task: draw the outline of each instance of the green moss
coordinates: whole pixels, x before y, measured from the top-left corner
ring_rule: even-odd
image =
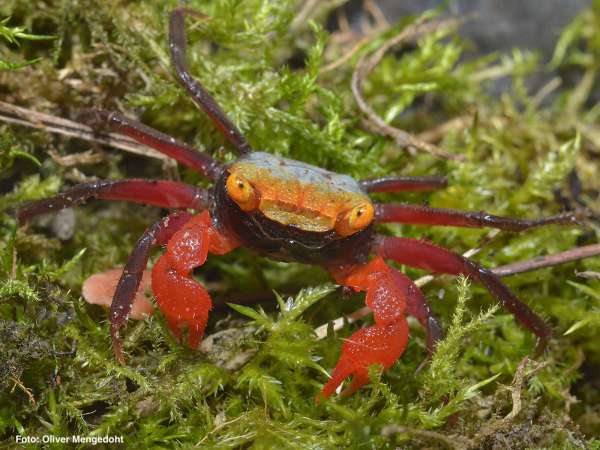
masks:
[[[438,278],[423,288],[448,333],[429,365],[415,373],[425,355],[425,337],[421,327],[411,325],[411,340],[400,362],[384,374],[372,370],[372,383],[349,398],[336,397],[318,406],[313,401],[338,358],[342,341],[369,318],[315,341],[314,328],[362,306],[362,296],[345,297],[329,283],[327,274],[318,268],[263,260],[242,249],[208,261],[199,277],[209,282],[217,304],[277,291],[276,301],[257,305],[225,307],[213,312],[208,331],[213,337],[207,352],[192,352],[174,341],[160,316],[130,324],[124,336],[128,365],[117,365],[111,353],[106,312],[83,303],[80,286],[87,276],[123,263],[142,230],[160,216],[153,208],[100,202],[77,209],[74,236],[63,242],[54,234],[52,220],[17,229],[14,212],[21,203],[53,194],[84,177],[169,177],[202,184],[206,181],[186,169],[165,170],[160,162],[106,148],[101,163],[65,168],[48,155],[49,149],[66,156],[88,150],[91,144],[0,123],[0,428],[0,442],[12,445],[15,435],[123,435],[128,447],[284,448],[419,448],[443,444],[414,433],[383,433],[391,423],[463,438],[484,447],[599,448],[600,418],[598,324],[600,281],[576,277],[575,271],[600,271],[600,257],[513,277],[506,282],[555,328],[546,367],[525,382],[520,393],[522,408],[509,427],[484,436],[485,427],[510,413],[513,403],[507,389],[521,360],[533,352],[535,338],[518,326],[512,316],[493,305],[487,291],[462,279]],[[543,99],[528,89],[528,75],[544,69],[534,55],[518,51],[463,62],[465,43],[458,32],[440,31],[424,37],[414,50],[386,56],[365,82],[365,97],[387,122],[410,131],[421,132],[468,112],[467,126],[450,129],[439,144],[446,150],[464,155],[465,161],[449,161],[403,151],[387,138],[365,131],[349,83],[359,57],[374,50],[418,18],[410,17],[375,36],[333,71],[325,67],[348,53],[353,45],[323,31],[326,19],[339,2],[319,2],[309,20],[296,20],[302,4],[291,0],[193,0],[187,5],[213,17],[210,21],[188,20],[190,68],[248,137],[252,146],[362,178],[390,174],[448,175],[450,188],[431,194],[377,195],[382,201],[400,200],[534,218],[562,210],[556,196],[598,212],[600,132],[600,109],[590,95],[596,90],[600,57],[600,2],[596,1],[563,32],[551,65],[565,80],[557,96]],[[168,12],[179,2],[133,2],[85,0],[7,0],[0,7],[0,47],[0,90],[3,100],[62,117],[76,118],[82,108],[92,106],[119,109],[219,157],[233,158],[221,136],[174,82],[168,56],[166,26]],[[599,223],[590,221],[577,228],[550,227],[521,234],[499,233],[475,258],[490,267],[599,241]],[[389,225],[382,232],[429,239],[460,252],[479,245],[488,230]],[[488,86],[500,75],[513,81],[500,98],[488,96]],[[569,187],[567,177],[581,182],[580,192]],[[422,272],[405,268],[413,278]]]

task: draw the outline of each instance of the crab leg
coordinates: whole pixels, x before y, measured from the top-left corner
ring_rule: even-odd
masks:
[[[455,253],[426,241],[422,241],[408,238],[379,236],[376,251],[383,259],[391,259],[399,263],[437,273],[456,275],[462,274],[482,283],[496,299],[500,301],[506,309],[512,313],[521,325],[539,337],[536,355],[540,354],[544,349],[551,336],[551,331],[547,324],[512,292],[501,280],[498,276],[474,262]]]
[[[169,42],[173,64],[175,67],[179,82],[186,90],[195,102],[210,118],[218,129],[223,135],[240,153],[244,154],[252,151],[251,147],[243,135],[221,108],[214,99],[199,82],[194,79],[190,73],[186,60],[185,14],[190,14],[200,16],[205,18],[207,17],[186,8],[178,8],[171,12],[169,28]]]
[[[106,126],[115,131],[128,136],[138,142],[146,145],[174,159],[180,163],[204,175],[214,181],[220,172],[222,165],[206,153],[201,152],[186,144],[139,122],[128,118],[119,113],[95,109],[88,109],[81,114],[79,119],[93,128]]]
[[[397,279],[400,287],[406,291],[406,312],[417,319],[426,331],[426,347],[429,358],[433,354],[436,344],[444,337],[444,333],[438,320],[422,292],[416,284],[406,275],[399,271],[393,269],[397,274]]]
[[[366,302],[373,312],[376,325],[357,330],[343,345],[340,358],[332,373],[332,377],[326,384],[321,393],[325,398],[329,397],[346,378],[352,375],[352,383],[342,394],[349,395],[369,381],[367,368],[374,364],[380,364],[385,370],[393,365],[403,352],[408,341],[408,330],[405,313],[416,316],[425,327],[428,335],[428,351],[432,352],[436,341],[440,339],[442,334],[441,329],[419,289],[408,277],[385,264],[381,257],[377,257],[365,265],[345,267],[333,267],[329,269],[338,283],[366,293]]]
[[[428,176],[420,177],[399,176],[395,177],[384,177],[359,181],[361,187],[367,192],[388,192],[417,191],[430,191],[445,188],[447,185],[447,177],[433,177]]]
[[[479,228],[484,227],[489,227],[516,232],[539,226],[553,224],[568,224],[575,223],[577,219],[575,215],[567,213],[533,220],[496,216],[483,212],[462,211],[450,209],[433,208],[409,204],[376,204],[375,209],[375,220],[379,223],[394,222],[407,224],[428,225],[435,225]]]
[[[104,180],[77,185],[72,188],[53,197],[43,199],[29,203],[18,212],[18,220],[22,225],[35,216],[78,205],[91,198],[111,200],[121,200],[157,206],[167,208],[189,208],[198,210],[205,209],[209,202],[209,194],[206,190],[182,183],[163,180],[134,179],[112,181]]]
[[[157,222],[145,231],[139,239],[129,257],[117,286],[111,306],[110,313],[110,329],[114,354],[119,362],[124,363],[124,358],[118,330],[125,324],[132,307],[134,298],[140,284],[142,276],[147,264],[151,249],[166,244],[174,234],[179,229],[192,218],[192,214],[185,212],[175,212]]]
[[[224,254],[236,248],[238,244],[222,235],[213,228],[209,213],[205,211],[195,216],[185,212],[173,213],[155,224],[144,233],[137,243],[129,258],[117,287],[111,307],[110,318],[114,354],[120,362],[125,362],[118,331],[125,323],[138,288],[152,248],[166,244],[166,252],[159,257],[152,270],[152,290],[156,298],[158,305],[174,335],[180,340],[182,326],[188,326],[188,345],[193,348],[197,347],[203,335],[209,312],[212,306],[210,298],[203,286],[191,278],[191,270],[204,264],[208,253]]]

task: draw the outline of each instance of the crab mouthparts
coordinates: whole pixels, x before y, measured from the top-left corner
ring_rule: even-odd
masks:
[[[304,207],[300,207],[270,200],[263,199],[260,204],[259,209],[266,218],[287,226],[293,226],[301,229],[305,231],[316,232],[326,232],[331,230],[334,226],[336,218],[324,214],[320,211]]]

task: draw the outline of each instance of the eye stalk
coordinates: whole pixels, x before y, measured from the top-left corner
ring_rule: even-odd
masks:
[[[251,184],[243,177],[237,174],[233,173],[228,176],[226,183],[226,189],[229,196],[243,211],[248,212],[255,210],[258,206],[259,200],[257,193]]]
[[[340,235],[344,237],[349,236],[367,227],[372,221],[374,217],[374,208],[371,203],[365,202],[344,213],[341,214],[338,219],[335,226],[335,231]]]

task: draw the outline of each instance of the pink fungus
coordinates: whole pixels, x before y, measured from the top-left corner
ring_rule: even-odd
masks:
[[[82,291],[82,295],[87,303],[110,307],[119,279],[123,271],[121,267],[92,275],[84,281]],[[140,286],[136,294],[131,312],[129,317],[136,320],[140,320],[153,314],[154,308],[152,304],[149,300],[150,294],[151,274],[148,270],[144,271]]]

